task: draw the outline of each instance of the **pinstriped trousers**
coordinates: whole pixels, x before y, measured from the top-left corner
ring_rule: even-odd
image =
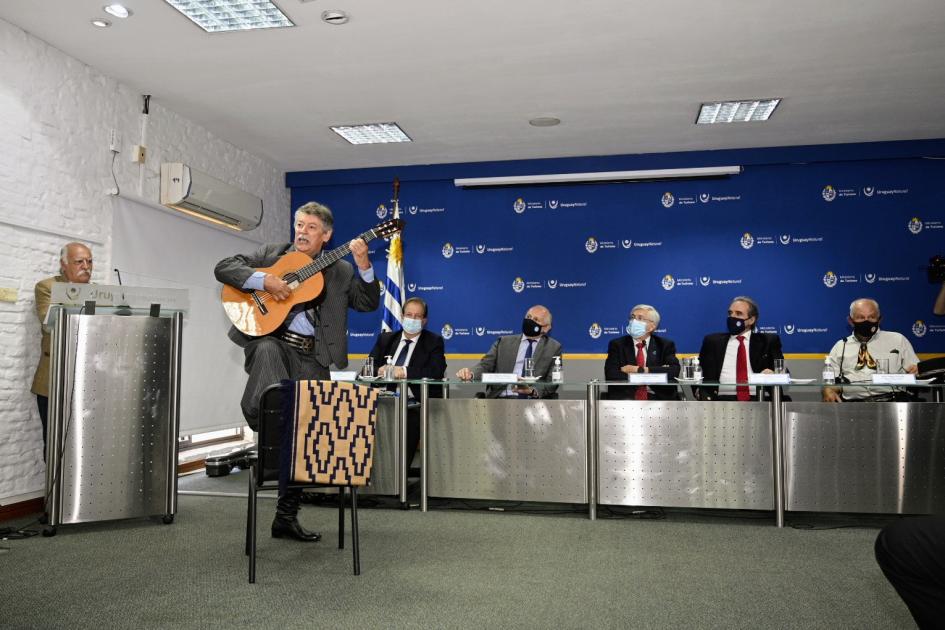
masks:
[[[241,408],[245,418],[252,429],[257,430],[260,398],[266,388],[283,380],[307,380],[311,379],[326,380],[330,378],[329,368],[320,364],[316,359],[314,353],[304,353],[274,337],[262,337],[251,341],[244,348],[245,362],[244,367],[249,377],[241,401]]]

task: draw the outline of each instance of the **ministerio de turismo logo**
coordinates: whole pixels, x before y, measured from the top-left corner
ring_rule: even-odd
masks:
[[[585,244],[585,248],[587,252],[592,254],[598,250],[599,244],[596,238],[592,236],[587,238]]]
[[[920,338],[924,336],[927,332],[927,326],[923,320],[916,320],[912,327],[912,332],[915,337]]]
[[[512,284],[512,288],[515,293],[520,293],[524,290],[525,286],[525,281],[520,277],[516,277]]]
[[[387,208],[384,204],[380,204],[376,210],[376,215],[379,219],[383,219],[387,216],[388,212]]]
[[[823,188],[822,193],[822,197],[825,201],[830,202],[836,199],[837,195],[836,189],[832,185],[828,185]]]
[[[740,239],[740,243],[742,247],[747,250],[752,248],[755,243],[755,239],[749,232],[745,232]]]
[[[441,251],[444,258],[448,259],[452,257],[455,252],[455,248],[451,243],[447,242],[443,246]]]
[[[662,195],[661,202],[665,208],[669,208],[673,206],[675,202],[675,199],[671,192],[666,192]]]
[[[515,213],[520,214],[524,212],[526,208],[526,204],[523,198],[519,197],[521,198],[517,198],[513,204],[513,209]]]
[[[664,290],[668,291],[673,289],[675,285],[675,280],[672,275],[668,274],[663,276],[661,281],[661,285],[664,289]]]
[[[599,323],[595,322],[591,324],[588,330],[588,335],[593,339],[599,339],[602,333],[602,328]]]
[[[923,227],[923,222],[917,217],[913,217],[907,224],[908,229],[912,234],[917,235],[922,231]]]
[[[837,285],[838,281],[838,277],[834,272],[828,271],[823,277],[823,282],[825,286],[829,288],[833,288]]]
[[[451,339],[454,333],[454,329],[449,323],[445,323],[441,329],[441,336],[447,340]]]

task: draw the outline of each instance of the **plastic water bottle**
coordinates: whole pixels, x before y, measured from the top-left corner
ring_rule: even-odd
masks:
[[[693,370],[693,380],[698,382],[702,382],[702,372],[698,357],[694,357],[692,360]]]
[[[551,379],[553,383],[562,383],[564,379],[562,363],[560,355],[554,358],[554,366],[553,364]]]
[[[835,383],[836,376],[831,362],[829,356],[825,357],[823,370],[822,374],[822,378],[824,383]]]

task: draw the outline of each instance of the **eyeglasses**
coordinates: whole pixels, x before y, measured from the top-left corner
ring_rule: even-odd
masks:
[[[631,314],[630,319],[640,321],[651,323],[652,323],[652,320],[644,316],[640,315],[641,316],[632,315]]]

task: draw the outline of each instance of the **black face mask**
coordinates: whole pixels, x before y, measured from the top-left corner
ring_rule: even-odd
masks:
[[[732,335],[738,335],[746,332],[746,320],[729,316],[727,319],[727,330]]]
[[[853,322],[853,330],[855,335],[858,339],[867,340],[871,339],[876,333],[879,327],[879,323],[870,321]]]
[[[527,337],[538,337],[541,333],[541,325],[531,319],[525,318],[522,324],[522,330],[523,334]]]

